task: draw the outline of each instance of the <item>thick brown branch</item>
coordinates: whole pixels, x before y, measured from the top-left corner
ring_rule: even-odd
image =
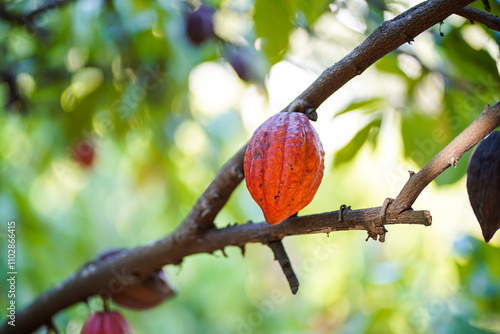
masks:
[[[478,22],[495,31],[500,31],[500,18],[496,16],[492,15],[480,10],[468,6],[459,10],[454,14],[456,14],[465,18],[473,22]]]
[[[385,22],[381,25],[361,44],[336,64],[324,71],[316,81],[294,101],[287,108],[291,111],[303,112],[308,107],[317,108],[331,95],[351,79],[361,73],[383,56],[407,42],[412,42],[415,37],[432,26],[442,21],[465,6],[473,2],[473,0],[429,0],[412,8],[393,19]]]
[[[89,297],[98,293],[108,294],[121,289],[124,285],[133,284],[152,273],[153,269],[168,264],[177,264],[186,256],[198,253],[210,253],[228,246],[242,246],[248,243],[257,243],[268,244],[273,241],[280,240],[286,236],[317,233],[328,233],[336,231],[353,230],[368,230],[373,222],[379,220],[381,207],[350,211],[344,211],[342,221],[338,221],[339,211],[300,217],[293,217],[276,226],[269,225],[265,223],[249,223],[227,227],[222,229],[208,229],[205,234],[189,239],[185,238],[180,242],[170,235],[156,242],[143,247],[138,247],[122,254],[108,261],[85,266],[82,270],[71,276],[45,293],[27,308],[17,313],[15,327],[4,325],[0,333],[28,333],[49,322],[52,316],[61,310],[71,305],[85,300]],[[431,224],[431,219],[428,211],[407,211],[396,219],[388,219],[386,224],[417,224],[427,226]]]
[[[440,174],[449,167],[456,164],[461,156],[497,127],[500,126],[500,102],[490,108],[486,107],[482,114],[470,125],[463,131],[439,153],[416,174],[411,174],[409,181],[407,182],[389,209],[393,213],[397,213],[411,208],[411,206],[425,187]]]

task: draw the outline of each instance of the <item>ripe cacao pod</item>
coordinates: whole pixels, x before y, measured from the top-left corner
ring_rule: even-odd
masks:
[[[91,314],[85,323],[82,329],[81,334],[133,334],[132,330],[130,326],[125,319],[119,312],[115,311],[104,311],[100,312],[95,312]]]
[[[109,296],[113,302],[123,307],[139,310],[148,309],[158,305],[165,300],[175,295],[175,291],[169,283],[165,274],[160,268],[137,285],[125,285]],[[120,248],[105,252],[98,257],[98,261],[105,261],[122,253],[126,249]]]
[[[483,236],[487,243],[500,227],[500,131],[496,131],[491,134],[479,144],[470,159],[467,171],[467,188],[471,205],[481,227]]]
[[[307,116],[302,113],[281,112],[271,117],[257,129],[250,140],[245,156],[244,169],[247,187],[252,197],[262,209],[266,222],[275,225],[299,211],[311,202],[321,182],[324,170],[324,151],[318,135],[312,126]]]

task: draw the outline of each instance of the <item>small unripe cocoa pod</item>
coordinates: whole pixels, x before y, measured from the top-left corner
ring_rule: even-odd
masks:
[[[132,334],[133,332],[130,326],[125,319],[119,312],[115,311],[104,311],[100,312],[95,312],[91,314],[85,323],[82,329],[81,334]]]
[[[467,171],[467,188],[471,205],[480,225],[484,239],[488,243],[500,226],[500,131],[496,131],[491,134],[479,144],[470,159]]]
[[[250,60],[245,55],[242,50],[238,50],[228,55],[228,61],[235,71],[239,78],[245,81],[250,82],[252,77],[251,72],[252,72]]]
[[[175,295],[175,291],[169,283],[165,274],[160,268],[138,284],[130,285],[125,285],[120,288],[115,288],[116,292],[110,294],[109,296],[113,302],[123,307],[139,310],[152,308],[167,299]],[[98,260],[102,261],[107,260],[118,255],[124,251],[124,249],[116,249],[104,253],[99,256]]]
[[[192,43],[196,45],[200,45],[208,39],[213,36],[214,36],[213,19],[214,10],[212,8],[205,5],[201,5],[197,10],[189,12],[186,17],[186,33],[189,39]]]
[[[262,209],[266,222],[275,225],[299,211],[311,202],[321,182],[324,169],[324,151],[319,137],[305,114],[296,112],[281,112],[271,117],[256,130],[249,142],[244,161],[244,170],[247,187],[252,197]]]

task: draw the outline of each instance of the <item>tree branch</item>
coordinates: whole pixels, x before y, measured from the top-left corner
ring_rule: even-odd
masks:
[[[211,228],[204,234],[192,239],[183,238],[182,242],[177,241],[170,235],[152,244],[122,252],[114,258],[104,262],[94,262],[84,266],[80,271],[72,275],[45,293],[28,307],[16,315],[16,327],[9,327],[9,333],[28,333],[43,325],[48,324],[52,316],[61,310],[75,303],[84,301],[89,297],[98,293],[106,295],[110,293],[121,291],[124,286],[136,283],[149,274],[152,268],[157,268],[167,264],[179,264],[181,259],[189,255],[200,253],[211,253],[229,246],[243,247],[246,243],[259,243],[266,244],[280,240],[286,236],[352,230],[368,230],[374,221],[379,220],[380,207],[344,212],[342,220],[338,220],[339,211],[300,217],[292,217],[278,225],[274,226],[264,223],[248,223],[241,225],[235,225],[220,229]],[[432,223],[429,211],[406,211],[396,219],[390,220],[386,224],[415,224],[427,226]],[[7,333],[7,327],[3,326],[0,333]]]
[[[491,14],[489,14],[483,11],[468,6],[459,10],[454,14],[456,14],[465,18],[473,22],[478,22],[495,31],[500,31],[500,18]]]
[[[416,5],[400,15],[382,24],[362,43],[336,64],[324,71],[313,84],[312,84],[294,101],[286,109],[290,111],[304,112],[307,107],[316,109],[331,95],[354,77],[361,74],[370,66],[383,56],[406,43],[411,43],[416,36],[445,19],[465,6],[473,2],[473,0],[429,0]]]
[[[416,36],[475,0],[431,0],[416,5],[390,21],[386,21],[379,27],[361,44],[340,61],[322,73],[318,79],[314,82],[298,97],[283,110],[309,113],[311,108],[315,109],[337,90],[350,80],[361,73],[380,58],[407,42],[412,41]],[[188,230],[192,233],[198,233],[213,226],[213,220],[229,198],[232,192],[243,178],[243,173],[239,173],[243,168],[244,153],[246,149],[246,144],[223,168],[216,176],[206,191],[200,198],[176,233],[176,238],[182,238]],[[217,190],[220,186],[224,186],[224,191]],[[228,171],[234,171],[228,175]]]
[[[420,193],[429,183],[450,166],[456,166],[460,157],[487,135],[500,125],[500,101],[492,107],[486,106],[482,114],[471,124],[463,131],[428,163],[416,174],[410,172],[410,178],[388,210],[394,214],[410,209]]]
[[[111,260],[101,264],[84,266],[79,272],[70,276],[64,281],[45,293],[28,307],[16,315],[17,324],[9,333],[26,333],[48,323],[53,315],[65,308],[98,293],[108,294],[128,284],[136,284],[152,273],[156,269],[167,264],[179,264],[185,256],[200,253],[212,253],[217,250],[222,250],[228,246],[237,246],[241,248],[248,243],[260,243],[265,244],[282,239],[287,236],[353,230],[366,230],[372,238],[373,232],[377,227],[394,224],[416,224],[428,226],[432,223],[429,211],[413,211],[409,207],[429,182],[457,160],[466,150],[471,148],[500,124],[500,102],[493,107],[487,109],[468,127],[447,146],[418,173],[412,176],[396,199],[391,204],[388,200],[380,207],[357,210],[346,210],[344,205],[339,211],[300,217],[291,217],[278,225],[272,226],[265,223],[249,223],[227,227],[222,229],[210,228],[203,233],[193,234],[179,238],[174,237],[175,233],[146,246],[135,248],[121,254]],[[7,327],[5,323],[0,333],[7,333]]]

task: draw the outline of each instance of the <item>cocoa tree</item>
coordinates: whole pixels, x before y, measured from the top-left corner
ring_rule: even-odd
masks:
[[[177,228],[171,233],[149,244],[128,249],[106,261],[92,261],[44,293],[16,314],[16,327],[3,325],[1,333],[27,333],[45,325],[51,327],[51,319],[55,314],[76,303],[83,302],[97,294],[110,294],[110,284],[118,279],[127,286],[138,285],[162,267],[168,265],[180,265],[186,256],[202,253],[212,253],[230,246],[239,246],[244,254],[246,243],[260,243],[269,246],[282,268],[293,292],[298,292],[298,280],[282,243],[283,238],[289,236],[350,230],[366,230],[369,238],[384,242],[386,235],[386,226],[396,224],[415,224],[427,226],[431,225],[431,212],[424,210],[413,210],[412,206],[422,191],[448,167],[457,165],[464,154],[500,125],[500,104],[495,101],[483,101],[491,106],[477,106],[478,117],[437,154],[418,172],[410,171],[407,182],[398,194],[387,194],[387,198],[380,206],[361,209],[356,209],[343,205],[333,211],[309,215],[292,216],[276,226],[269,225],[264,222],[253,222],[217,228],[214,223],[218,214],[226,204],[234,190],[244,178],[243,161],[247,146],[242,147],[222,166],[206,189]],[[425,31],[439,24],[452,15],[458,15],[500,32],[500,19],[479,9],[468,7],[473,1],[469,0],[430,0],[412,7],[395,17],[380,24],[361,44],[332,66],[328,68],[301,94],[288,105],[281,112],[314,114],[323,102],[349,81],[360,75],[377,61],[405,44],[418,43],[413,40]],[[2,19],[13,24],[27,27],[44,39],[43,29],[37,26],[37,17],[51,10],[62,10],[69,1],[54,1],[34,11],[20,15],[7,11],[4,4],[0,11]],[[197,29],[187,26],[186,31],[196,45],[202,45],[206,39],[216,38],[211,26],[205,22],[212,19],[213,10],[206,10],[193,16],[194,8],[189,8],[189,23],[202,26],[211,31],[196,35]],[[4,81],[11,87],[8,106],[23,104],[11,75],[6,72]],[[241,79],[247,79],[249,69],[234,68]],[[484,9],[488,9],[488,3],[484,0]],[[318,110],[319,119],[321,123],[321,110]],[[66,105],[69,111],[73,105]],[[113,6],[110,1],[106,6]]]

